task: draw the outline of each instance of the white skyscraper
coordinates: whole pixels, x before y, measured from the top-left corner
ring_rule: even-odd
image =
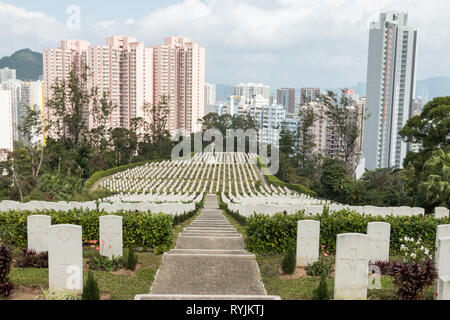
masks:
[[[398,133],[412,115],[415,91],[416,66],[417,54],[417,30],[407,25],[408,13],[388,12],[380,14],[380,21],[371,23],[370,32],[367,79],[367,113],[369,117],[365,123],[364,142],[364,155],[367,169],[395,167],[401,168],[403,160],[407,154],[409,146],[403,142]]]
[[[16,80],[16,71],[15,69],[3,68],[4,69],[0,69],[0,83],[7,82],[5,81],[12,80]]]
[[[214,84],[206,83],[205,86],[205,106],[210,106],[215,104],[216,102],[216,85]]]
[[[12,110],[11,91],[7,90],[0,90],[0,114],[2,115],[0,118],[0,151],[6,150],[12,152],[13,150],[13,127]]]

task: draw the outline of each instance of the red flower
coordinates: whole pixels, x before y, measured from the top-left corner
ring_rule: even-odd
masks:
[[[96,250],[99,251],[100,249],[99,245],[98,247],[97,245]]]

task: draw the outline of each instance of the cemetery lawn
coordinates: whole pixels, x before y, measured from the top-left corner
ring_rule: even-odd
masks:
[[[92,271],[98,282],[102,300],[133,300],[136,294],[148,293],[153,282],[156,273],[162,261],[162,255],[158,255],[148,252],[141,253],[136,253],[138,257],[138,265],[135,272],[133,272],[123,269],[114,272]],[[30,297],[27,295],[26,299],[44,300],[42,290],[48,290],[48,269],[43,269],[27,268],[23,269],[19,268],[13,268],[10,273],[10,280],[15,285],[16,289],[10,299],[21,299],[26,292],[34,291],[34,296]],[[84,279],[87,279],[87,270],[85,267],[84,274]],[[127,256],[126,248],[123,255]],[[88,251],[85,257],[89,255]]]

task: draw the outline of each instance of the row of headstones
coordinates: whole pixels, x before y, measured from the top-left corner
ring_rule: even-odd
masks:
[[[0,212],[6,212],[11,210],[22,211],[42,211],[46,210],[65,211],[73,210],[77,209],[92,210],[97,210],[97,205],[95,201],[87,202],[58,202],[36,201],[32,201],[24,203],[19,202],[15,201],[5,200],[0,203]]]
[[[98,200],[101,202],[182,202],[193,201],[196,197],[196,192],[191,194],[145,194],[147,195],[142,194],[120,195],[116,195],[105,198]]]
[[[147,193],[152,185],[150,178],[151,177],[153,181],[161,175],[168,175],[164,180],[164,185],[160,189],[164,187],[169,181],[171,176],[178,174],[180,169],[183,174],[189,167],[182,168],[177,166],[178,162],[174,161],[168,165],[165,163],[159,163],[159,166],[153,167],[150,165],[144,165],[144,166],[126,170],[126,171],[118,173],[109,179],[102,182],[102,186],[115,192],[130,190],[137,192]],[[208,168],[208,175],[211,167],[206,166],[203,170],[198,170],[197,178],[202,171],[202,178],[206,172],[205,168]],[[257,177],[254,168],[250,166],[251,170],[250,179]],[[250,157],[243,155],[243,160]],[[244,162],[244,163],[248,170],[248,163]],[[216,184],[216,189],[218,189],[220,185]],[[216,170],[216,166],[214,166],[214,171]],[[177,167],[174,171],[174,167]],[[244,169],[244,175],[246,175]],[[238,169],[240,173],[239,166]],[[212,185],[211,183],[210,190]]]
[[[148,203],[144,202],[138,203],[130,203],[117,202],[113,203],[99,203],[99,210],[102,211],[102,210],[108,213],[114,213],[122,210],[127,211],[149,212],[160,213],[171,215],[180,215],[185,213],[195,211],[195,202],[187,203],[163,203],[159,204],[155,203]]]
[[[32,215],[27,217],[27,231],[28,249],[37,252],[43,252],[48,251],[49,286],[50,291],[64,291],[69,290],[78,291],[82,291],[83,285],[83,256],[82,227],[75,225],[51,225],[51,217],[43,215]],[[99,231],[100,237],[99,241],[100,255],[110,258],[123,256],[123,246],[122,217],[111,215],[109,216],[101,216],[99,220]]]
[[[306,215],[313,215],[322,214],[324,210],[324,205],[314,204],[315,200],[300,201],[294,204],[276,205],[270,203],[271,199],[267,197],[256,198],[249,198],[247,202],[245,198],[229,195],[230,200],[223,196],[223,201],[229,205],[229,209],[242,215],[248,217],[254,214],[264,214],[273,215],[279,213],[285,212],[288,214],[294,214],[300,211],[304,210]],[[385,217],[390,215],[395,216],[408,216],[422,215],[426,214],[423,208],[397,207],[386,208],[369,206],[361,207],[342,206],[331,205],[330,210],[331,212],[345,209],[362,214]],[[435,218],[449,218],[449,209],[441,207],[435,208],[434,214]],[[282,202],[283,200],[279,199],[274,201]],[[286,202],[293,202],[295,201],[286,200]]]
[[[358,300],[367,298],[369,267],[369,262],[384,261],[389,261],[390,231],[390,224],[383,222],[372,222],[367,224],[367,234],[350,233],[337,235],[336,248],[334,290],[334,299],[341,300]],[[435,261],[439,276],[436,286],[437,299],[444,300],[450,300],[450,225],[438,225],[436,235],[436,248]],[[298,222],[296,255],[297,259],[297,266],[305,267],[319,260],[320,240],[320,222],[315,220],[303,220]]]

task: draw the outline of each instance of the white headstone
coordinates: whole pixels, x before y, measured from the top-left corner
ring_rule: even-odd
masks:
[[[349,233],[347,234],[341,234],[337,235],[336,250],[335,277],[334,296],[334,300],[363,300],[367,298],[368,280],[368,266],[369,262],[368,251],[369,236],[362,234]]]
[[[435,207],[435,212],[434,214],[436,219],[443,218],[448,218],[449,216],[449,209],[442,207],[437,207],[436,209]]]
[[[450,224],[446,224],[448,225],[439,225],[437,226],[436,235],[436,249],[438,245],[438,240],[441,238],[450,237]]]
[[[390,224],[383,222],[370,222],[367,226],[367,234],[369,237],[369,260],[373,262],[378,261],[389,261],[390,232]]]
[[[437,292],[436,300],[450,300],[450,276],[440,276],[438,280],[437,281],[437,288],[436,292]]]
[[[44,252],[48,251],[48,229],[51,225],[51,217],[44,215],[31,215],[27,217],[27,236],[28,250],[33,250],[38,253],[40,252]]]
[[[67,291],[82,292],[83,286],[83,268],[82,245],[82,227],[74,225],[54,225],[49,227],[48,257],[49,261],[49,287],[50,291]]]
[[[447,237],[443,238],[439,238],[438,240],[438,244],[436,250],[435,257],[436,267],[440,276],[450,276],[450,237]]]
[[[122,216],[111,215],[107,216],[101,216],[99,225],[100,239],[100,255],[107,256],[110,260],[113,256],[117,258],[123,256],[122,227]]]
[[[297,235],[297,248],[296,252],[297,260],[297,266],[301,266],[304,267],[317,261],[319,256],[320,234],[320,222],[315,220],[298,220]]]

